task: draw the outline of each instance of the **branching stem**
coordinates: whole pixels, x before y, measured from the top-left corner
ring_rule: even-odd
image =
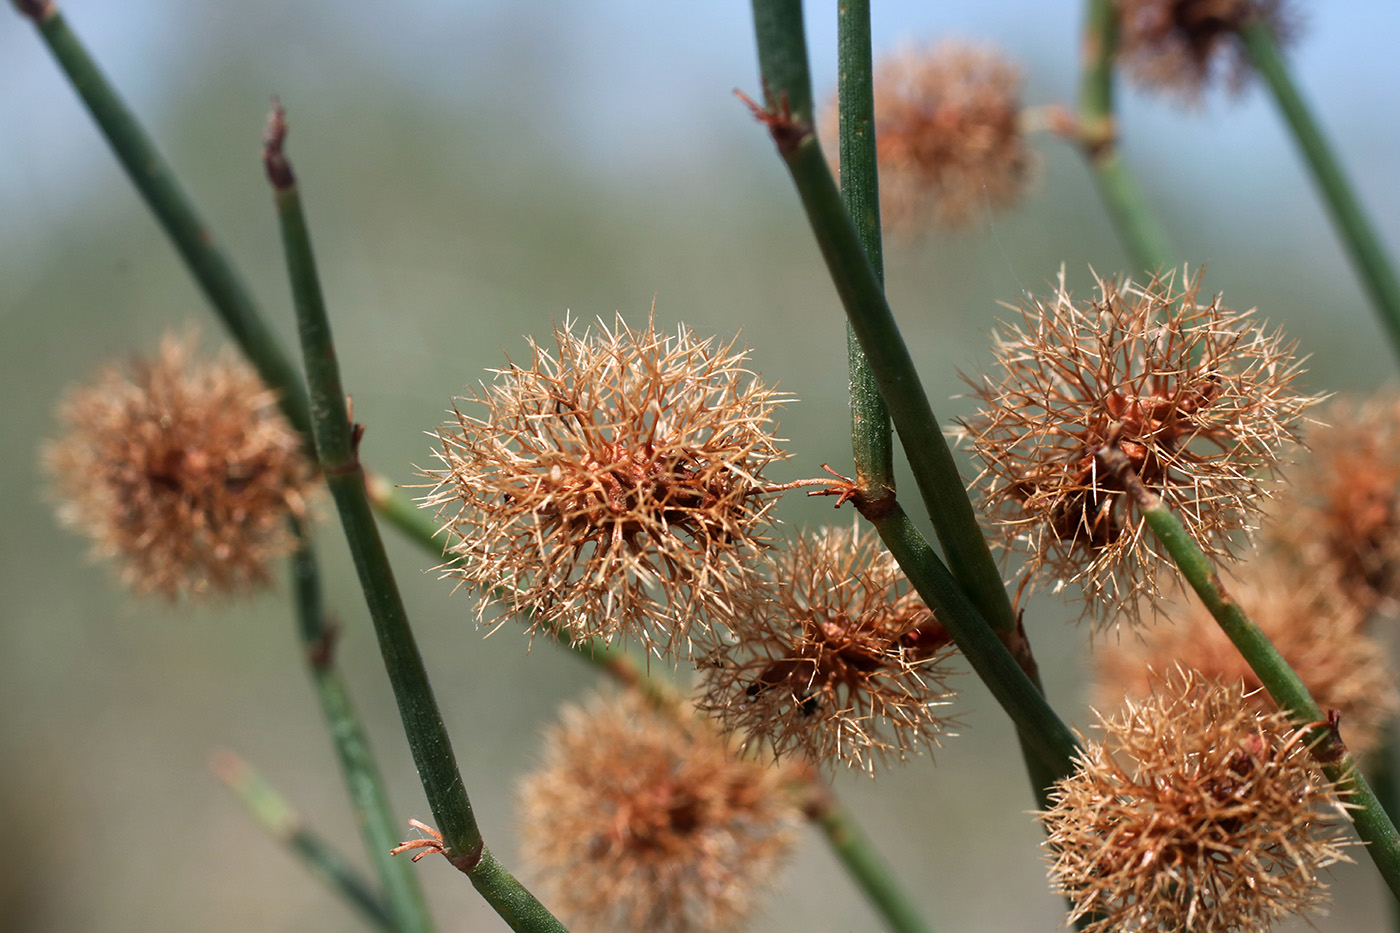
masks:
[[[1400,899],[1400,836],[1340,738],[1335,715],[1322,711],[1296,673],[1238,603],[1231,598],[1212,564],[1177,517],[1156,494],[1146,487],[1133,469],[1127,456],[1116,447],[1101,447],[1095,454],[1100,465],[1126,491],[1148,526],[1229,639],[1236,646],[1279,708],[1288,712],[1299,727],[1327,723],[1313,730],[1311,751],[1350,808],[1357,832],[1393,894]]]
[[[310,393],[313,434],[318,458],[342,520],[419,777],[442,835],[442,852],[453,865],[468,875],[473,885],[515,931],[563,931],[563,927],[486,849],[369,503],[357,450],[361,429],[350,421],[313,253],[296,183],[283,149],[286,124],[279,106],[270,119],[263,158],[277,206]]]
[[[351,804],[369,855],[379,875],[391,913],[392,928],[402,933],[426,932],[435,929],[416,875],[405,861],[394,859],[389,852],[399,840],[400,828],[364,730],[352,704],[346,685],[334,661],[335,628],[327,620],[318,563],[308,535],[298,522],[295,529],[300,544],[292,560],[299,633],[302,649],[349,792]]]

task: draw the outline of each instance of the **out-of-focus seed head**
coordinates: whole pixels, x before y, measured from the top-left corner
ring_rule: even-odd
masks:
[[[60,522],[92,539],[94,556],[111,560],[124,582],[137,592],[196,598],[229,595],[270,584],[269,561],[290,552],[295,543],[288,529],[288,516],[302,516],[315,477],[299,438],[278,411],[276,397],[247,365],[228,352],[212,360],[196,360],[194,335],[183,338],[165,337],[155,358],[134,358],[127,367],[109,366],[90,384],[70,390],[57,410],[62,435],[45,446],[44,460],[57,496]]]
[[[1139,704],[1129,703],[1119,717],[1100,717],[1106,740],[1086,743],[1073,774],[1057,783],[1050,796],[1052,807],[1040,816],[1048,831],[1051,883],[1074,903],[1070,921],[1089,916],[1086,933],[1132,930],[1264,931],[1280,917],[1316,909],[1327,901],[1327,887],[1319,874],[1345,857],[1347,818],[1333,786],[1313,763],[1302,733],[1292,728],[1285,713],[1263,713],[1242,686],[1208,683],[1194,672],[1179,670]]]
[[[1400,592],[1400,397],[1391,391],[1364,402],[1345,400],[1332,404],[1321,418],[1327,424],[1310,426],[1306,438],[1309,450],[1301,453],[1264,529],[1272,545],[1308,575],[1329,581],[1337,593],[1364,611],[1394,612]]]
[[[893,233],[911,238],[936,227],[966,227],[988,208],[1005,208],[1020,200],[1031,182],[1035,161],[1020,126],[1022,72],[994,48],[949,39],[927,48],[907,47],[876,62],[873,78],[875,125],[882,223]],[[825,123],[836,126],[834,104]]]
[[[706,694],[699,705],[720,721],[725,731],[739,730],[750,739],[768,743],[776,757],[798,752],[816,762],[842,761],[873,774],[875,762],[892,756],[901,760],[946,736],[950,720],[938,713],[954,696],[946,685],[951,640],[876,537],[862,536],[856,527],[803,534],[774,557],[769,594],[734,614],[729,638],[718,638],[700,668]]]
[[[800,814],[778,771],[737,756],[706,722],[678,711],[657,712],[632,695],[597,698],[585,707],[565,707],[561,724],[548,732],[542,766],[524,781],[520,796],[523,821],[522,856],[540,880],[544,899],[573,930],[672,932],[727,930],[743,925],[789,855]]]
[[[1301,575],[1288,565],[1258,554],[1242,566],[1240,579],[1230,582],[1230,595],[1255,620],[1323,709],[1339,711],[1341,736],[1352,752],[1361,758],[1376,747],[1400,705],[1395,678],[1385,646],[1366,632],[1364,614],[1321,580]],[[1096,692],[1101,708],[1112,708],[1126,697],[1134,702],[1149,697],[1154,681],[1151,670],[1166,670],[1179,663],[1218,683],[1243,683],[1262,710],[1277,709],[1252,670],[1199,601],[1181,599],[1162,606],[1164,619],[1095,649],[1097,675]]]
[[[1261,18],[1277,36],[1287,41],[1291,34],[1293,17],[1287,14],[1283,0],[1116,0],[1120,18],[1119,52],[1124,70],[1136,84],[1148,89],[1166,91],[1189,105],[1198,104],[1207,86],[1223,82],[1236,94],[1243,88],[1250,73],[1249,61],[1236,36],[1241,28]]]
[[[634,637],[656,653],[679,650],[756,578],[755,560],[765,547],[774,492],[762,472],[784,455],[773,435],[775,407],[787,400],[746,368],[746,351],[698,337],[682,325],[673,337],[657,333],[651,319],[643,330],[631,330],[619,315],[613,327],[602,324],[579,335],[571,321],[556,329],[553,352],[532,341],[529,364],[497,370],[495,380],[461,401],[454,420],[438,430],[440,468],[426,473],[437,485],[423,505],[436,508],[449,536],[450,574],[485,590],[477,618],[493,605],[530,616],[532,629],[561,630],[572,639]]]
[[[1169,275],[1142,285],[1098,279],[1098,297],[1079,303],[1066,291],[1062,271],[1058,289],[1047,299],[1036,298],[1021,308],[1022,324],[1008,325],[993,337],[998,370],[973,384],[983,409],[956,432],[971,442],[983,468],[974,482],[1007,550],[1026,554],[1023,574],[1053,574],[1056,588],[1077,583],[1090,616],[1103,623],[1140,620],[1138,596],[1158,597],[1161,578],[1155,571],[1165,558],[1129,496],[1096,465],[1095,450],[1114,441],[1145,485],[1166,502],[1207,555],[1228,557],[1234,532],[1247,532],[1269,489],[1281,448],[1298,437],[1302,411],[1317,400],[1300,394],[1294,383],[1301,370],[1293,345],[1246,313],[1223,308],[1219,295],[1204,304],[1197,301],[1199,276],[1178,289]]]

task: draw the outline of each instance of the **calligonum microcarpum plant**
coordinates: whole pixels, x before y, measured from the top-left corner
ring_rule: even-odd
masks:
[[[1196,105],[1211,85],[1222,84],[1236,94],[1244,87],[1251,68],[1236,36],[1250,22],[1261,19],[1276,35],[1289,39],[1294,19],[1283,0],[1115,0],[1120,18],[1119,54],[1124,71],[1139,87],[1166,92],[1187,104]]]
[[[1247,313],[1228,310],[1219,296],[1199,302],[1199,275],[1178,286],[1170,273],[1143,284],[1098,278],[1096,297],[1080,302],[1067,291],[1062,270],[1055,293],[1023,305],[1020,324],[1007,324],[992,338],[996,367],[972,385],[982,410],[962,422],[957,434],[970,443],[982,467],[973,483],[995,524],[995,538],[1008,552],[1026,556],[1020,571],[1035,581],[1043,574],[1054,578],[1056,589],[1077,584],[1088,614],[1104,625],[1140,621],[1141,596],[1154,606],[1172,566],[1119,481],[1098,466],[1095,452],[1109,444],[1124,452],[1135,474],[1178,515],[1199,547],[1213,557],[1230,557],[1238,534],[1249,531],[1270,486],[1282,448],[1298,439],[1303,411],[1317,400],[1294,385],[1301,370],[1294,345]]]
[[[1046,829],[1052,884],[1072,901],[1071,920],[1087,933],[1159,930],[1262,931],[1282,917],[1317,909],[1328,900],[1323,871],[1344,860],[1348,819],[1332,785],[1317,766],[1307,746],[1308,729],[1295,728],[1283,712],[1263,712],[1242,685],[1209,681],[1184,667],[1160,680],[1146,699],[1127,702],[1119,715],[1100,716],[1103,740],[1086,742],[1073,774],[1055,784],[1049,810],[1039,815]]]
[[[58,406],[59,435],[45,446],[43,457],[57,500],[60,521],[91,539],[93,556],[110,560],[122,580],[137,593],[196,599],[235,595],[271,584],[270,562],[295,547],[287,519],[305,516],[316,475],[299,438],[278,409],[276,397],[245,362],[228,351],[211,359],[198,359],[194,332],[182,337],[166,335],[154,357],[135,356],[126,366],[108,365],[90,383],[70,390]]]
[[[1255,553],[1243,562],[1230,586],[1231,598],[1244,608],[1299,677],[1322,709],[1339,713],[1338,729],[1349,750],[1362,761],[1379,745],[1400,704],[1393,668],[1383,643],[1368,631],[1365,614],[1356,604],[1342,598],[1323,578],[1298,573],[1295,566],[1266,553]],[[1095,691],[1098,708],[1112,709],[1125,699],[1139,702],[1149,697],[1158,679],[1153,673],[1180,664],[1215,682],[1244,684],[1251,699],[1267,712],[1277,709],[1252,669],[1199,600],[1180,598],[1164,603],[1156,623],[1094,645]]]
[[[602,695],[581,706],[565,706],[560,723],[547,732],[541,765],[522,782],[519,796],[523,819],[522,854],[560,915],[574,930],[679,933],[735,929],[751,916],[791,852],[800,816],[794,796],[785,788],[783,772],[742,756],[705,721],[679,707],[651,708],[635,693]]]
[[[728,633],[715,633],[706,641],[713,644],[699,665],[703,694],[700,707],[719,720],[725,730],[745,736],[747,742],[765,744],[778,759],[794,753],[821,764],[842,763],[874,773],[876,763],[887,758],[902,760],[947,736],[952,719],[942,713],[954,695],[948,686],[950,639],[876,536],[854,526],[803,533],[773,556],[766,598],[751,601],[731,618]]]
[[[270,558],[292,549],[299,634],[378,877],[363,877],[308,829],[287,842],[372,925],[420,932],[434,927],[405,855],[443,854],[516,931],[580,930],[718,930],[744,925],[792,846],[800,809],[892,930],[927,929],[898,880],[921,866],[885,865],[818,776],[841,762],[864,771],[936,747],[948,726],[947,627],[1016,727],[1048,832],[1053,878],[1083,930],[1256,930],[1325,901],[1324,871],[1344,857],[1348,815],[1391,890],[1400,892],[1396,829],[1341,739],[1363,753],[1396,705],[1374,618],[1396,607],[1399,452],[1391,429],[1365,414],[1310,435],[1318,448],[1259,551],[1249,539],[1281,457],[1299,438],[1307,406],[1292,345],[1252,315],[1199,296],[1200,276],[1168,271],[1174,251],[1128,170],[1112,88],[1122,72],[1194,103],[1219,76],[1239,86],[1252,60],[1275,93],[1367,291],[1400,346],[1400,297],[1383,249],[1289,77],[1272,37],[1287,30],[1285,0],[1087,0],[1078,113],[1057,106],[1026,119],[1020,69],[984,45],[923,45],[871,64],[869,4],[840,4],[836,57],[845,177],[834,187],[812,136],[810,66],[798,0],[754,0],[763,106],[752,105],[790,173],[849,322],[854,481],[829,482],[901,557],[901,569],[864,525],[774,540],[776,495],[820,480],[778,484],[766,476],[783,457],[774,416],[786,397],[757,376],[738,344],[613,320],[564,324],[458,401],[436,438],[423,501],[442,527],[408,510],[386,480],[368,483],[344,394],[298,187],[285,151],[286,116],[275,107],[263,153],[283,238],[303,355],[299,371],[161,156],[48,0],[14,0],[47,42],[209,300],[306,437],[281,424],[274,395],[242,368],[195,363],[185,343],[70,395],[47,459],[66,522],[85,531],[138,590],[204,596],[267,583]],[[886,229],[908,235],[965,224],[1023,198],[1036,168],[1023,131],[1044,120],[1079,145],[1136,270],[1159,270],[1148,281],[1098,280],[1096,297],[1076,301],[1061,282],[995,336],[996,371],[975,383],[980,408],[961,428],[981,463],[971,510],[898,325],[928,306],[891,307],[884,288],[880,218],[868,196],[881,192]],[[630,690],[569,709],[547,738],[543,766],[521,784],[524,846],[544,896],[525,890],[482,837],[427,672],[445,661],[419,651],[370,503],[473,595],[479,624],[522,617],[529,631],[564,641]],[[317,472],[300,454],[315,435],[428,803],[440,828],[394,848],[393,812],[338,674],[317,561],[301,524]],[[1079,744],[1040,688],[1024,622],[983,544],[982,517],[1023,584],[1076,589],[1097,624],[1127,620],[1113,691],[1134,693],[1123,712],[1101,718],[1105,739]],[[628,641],[663,659],[700,658],[696,710],[672,700],[679,692],[612,643]],[[1247,667],[1195,603],[1165,601],[1167,581],[1188,581],[1253,666]],[[890,424],[895,426],[921,495],[894,499]],[[517,677],[493,709],[472,708],[478,726],[529,706]],[[245,768],[235,791],[266,819],[270,796]],[[1185,663],[1164,681],[1127,686],[1128,669]],[[1326,713],[1260,635],[1250,614],[1297,668]],[[483,732],[466,749],[475,764],[500,752]],[[61,321],[34,330],[64,349]],[[522,268],[566,269],[537,254]],[[1290,712],[1266,703],[1254,673]],[[1258,566],[1225,565],[1242,552]]]
[[[1299,452],[1287,473],[1288,480],[1263,528],[1266,542],[1305,575],[1328,582],[1339,597],[1356,605],[1363,613],[1394,612],[1396,599],[1400,594],[1400,396],[1389,390],[1366,400],[1339,399],[1328,406],[1306,433],[1307,450]]]
[[[448,535],[448,574],[482,589],[478,619],[493,605],[528,616],[534,629],[559,630],[570,639],[633,637],[656,653],[685,652],[692,630],[702,630],[756,579],[755,560],[766,548],[774,488],[762,476],[769,465],[785,456],[773,434],[775,408],[787,399],[746,368],[746,352],[729,343],[701,339],[683,325],[671,336],[656,331],[653,318],[634,330],[619,316],[611,327],[602,322],[581,332],[573,321],[555,329],[553,351],[532,341],[528,364],[508,366],[456,408],[453,420],[438,430],[440,468],[426,472],[437,485],[422,503],[437,510]]]
[[[993,46],[948,39],[925,47],[907,46],[876,61],[873,84],[876,145],[880,176],[881,221],[890,232],[909,239],[936,228],[967,227],[989,208],[1006,208],[1020,201],[1034,178],[1036,161],[1022,130],[1021,109],[1022,71]],[[836,105],[833,101],[826,123],[835,128]]]

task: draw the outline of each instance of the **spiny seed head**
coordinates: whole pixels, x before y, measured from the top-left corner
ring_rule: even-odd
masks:
[[[1290,566],[1259,554],[1242,565],[1240,578],[1230,582],[1230,596],[1255,620],[1323,709],[1339,711],[1341,735],[1350,750],[1360,758],[1378,745],[1400,702],[1387,648],[1366,632],[1364,614],[1319,579],[1301,575]],[[1154,680],[1151,670],[1167,670],[1178,663],[1199,672],[1205,679],[1225,683],[1243,683],[1261,710],[1277,709],[1244,659],[1199,600],[1180,599],[1164,605],[1158,624],[1096,647],[1097,694],[1104,706],[1149,697]]]
[[[1138,595],[1157,596],[1162,552],[1130,497],[1096,462],[1095,450],[1114,441],[1146,487],[1165,500],[1207,555],[1229,557],[1233,533],[1247,531],[1270,486],[1280,449],[1298,436],[1302,411],[1317,399],[1301,395],[1292,383],[1301,371],[1293,345],[1251,317],[1222,307],[1219,295],[1203,305],[1197,301],[1199,275],[1178,290],[1171,276],[1155,278],[1145,285],[1099,279],[1096,299],[1077,303],[1065,288],[1062,270],[1058,289],[1047,299],[1036,298],[1021,308],[1022,322],[993,335],[998,371],[973,385],[983,409],[955,432],[970,441],[983,466],[973,485],[980,488],[984,507],[997,523],[1004,548],[1027,555],[1022,572],[1033,577],[1043,570],[1055,575],[1057,588],[1077,583],[1091,616],[1105,623],[1121,619],[1140,621]]]
[[[873,538],[853,527],[803,534],[774,557],[766,598],[755,600],[733,616],[729,638],[712,638],[713,646],[700,669],[706,690],[700,706],[719,719],[726,733],[739,729],[752,740],[767,742],[776,757],[798,752],[816,762],[842,761],[873,774],[876,760],[892,756],[901,760],[945,736],[950,721],[936,712],[954,696],[945,684],[950,637],[908,584],[892,556]]]
[[[635,695],[596,698],[585,707],[565,707],[561,723],[546,735],[543,765],[524,781],[520,797],[523,820],[522,856],[540,879],[545,899],[574,930],[686,932],[730,929],[742,925],[787,858],[794,841],[799,812],[778,771],[737,756],[706,722],[677,710],[659,711],[645,707]]]
[[[70,390],[57,409],[62,435],[45,446],[44,461],[59,502],[59,521],[92,539],[94,556],[112,560],[123,581],[139,593],[198,598],[231,594],[270,584],[269,562],[295,546],[287,525],[288,516],[303,516],[315,476],[299,438],[278,411],[276,397],[248,366],[227,352],[212,360],[196,360],[194,334],[182,338],[166,335],[155,358],[134,358],[126,368],[110,365],[91,384]]]
[[[1134,82],[1145,88],[1163,90],[1192,105],[1200,102],[1203,91],[1212,83],[1223,82],[1236,94],[1243,88],[1250,73],[1248,59],[1237,38],[1242,27],[1261,19],[1275,34],[1288,40],[1293,18],[1286,10],[1283,0],[1116,0],[1120,18],[1119,52],[1124,69]]]
[[[1020,119],[1021,71],[993,47],[948,40],[927,48],[907,47],[877,62],[873,76],[875,127],[882,221],[891,231],[911,238],[938,226],[966,227],[988,207],[1004,208],[1020,200],[1031,181],[1035,161],[1022,132]]]
[[[775,408],[787,399],[745,368],[746,351],[698,337],[682,325],[673,337],[657,333],[651,318],[644,329],[631,330],[619,316],[611,329],[604,323],[579,335],[571,321],[556,329],[554,352],[532,341],[530,362],[495,371],[496,379],[459,403],[454,420],[438,430],[440,468],[426,473],[438,484],[423,504],[436,508],[449,536],[450,574],[485,590],[477,618],[493,605],[530,615],[532,630],[564,630],[573,641],[632,636],[657,653],[680,649],[755,578],[754,559],[764,550],[774,492],[762,476],[769,464],[785,456],[773,434]]]
[[[1086,743],[1072,775],[1060,781],[1050,795],[1052,807],[1040,816],[1048,831],[1051,883],[1074,903],[1071,919],[1092,918],[1082,929],[1091,933],[1114,931],[1190,930],[1205,933],[1255,933],[1283,916],[1315,909],[1328,899],[1320,871],[1344,860],[1346,815],[1334,788],[1312,761],[1303,733],[1292,728],[1285,713],[1263,713],[1241,685],[1212,684],[1190,670],[1179,669],[1141,703],[1129,703],[1118,718],[1100,717],[1106,741]]]
[[[1310,426],[1306,436],[1309,450],[1300,453],[1264,530],[1274,548],[1308,575],[1330,581],[1336,592],[1366,613],[1381,610],[1392,612],[1400,592],[1400,396],[1389,391],[1364,402],[1344,400],[1332,404],[1321,418],[1327,424]]]

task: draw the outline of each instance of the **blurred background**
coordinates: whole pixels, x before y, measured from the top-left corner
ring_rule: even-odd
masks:
[[[658,325],[745,336],[756,369],[801,399],[782,416],[793,459],[779,479],[849,462],[842,314],[779,158],[731,89],[759,92],[748,4],[459,2],[68,0],[65,12],[158,141],[289,341],[291,316],[275,223],[257,155],[269,94],[278,93],[290,112],[289,151],[299,173],[368,464],[400,483],[412,483],[451,397],[566,314],[641,319],[655,298]],[[358,930],[361,922],[257,830],[205,768],[214,748],[238,750],[278,785],[315,827],[363,864],[339,775],[297,650],[285,581],[277,593],[236,609],[175,607],[128,597],[83,557],[87,544],[56,529],[36,461],[58,393],[106,359],[152,349],[162,332],[198,321],[211,348],[224,336],[30,27],[6,6],[0,23],[0,473],[0,930]],[[1180,260],[1208,265],[1204,288],[1283,324],[1311,356],[1311,388],[1361,393],[1393,378],[1394,359],[1261,88],[1187,112],[1125,88],[1120,109],[1125,151],[1167,224]],[[962,737],[875,780],[841,773],[834,782],[939,930],[1053,930],[1063,913],[1046,889],[1031,797],[1008,722],[972,676],[961,678]],[[1076,289],[1125,261],[1076,152],[1043,139],[1039,185],[1022,208],[989,217],[979,231],[886,246],[889,294],[941,418],[968,414],[958,374],[982,369],[999,303],[1044,290],[1063,262]],[[389,533],[390,550],[488,842],[515,865],[513,791],[558,703],[587,694],[597,675],[564,653],[505,628],[486,641],[473,629],[471,601],[429,572],[433,561]],[[1356,0],[1306,8],[1293,62],[1394,256],[1400,241],[1399,6]],[[1030,106],[1073,97],[1080,4],[1013,2],[983,4],[876,3],[876,50],[958,34],[997,42],[1025,67]],[[320,539],[333,605],[346,625],[340,655],[403,816],[428,817],[338,527],[326,521]],[[756,930],[875,930],[880,925],[813,833],[755,924]],[[1088,728],[1084,675],[1091,644],[1073,609],[1042,599],[1026,615],[1052,700],[1070,722]],[[432,858],[418,866],[443,931],[505,929],[454,870]],[[1381,883],[1368,863],[1336,872],[1336,902],[1320,930],[1377,929],[1385,917]],[[819,94],[834,89],[835,3],[808,4],[808,27]],[[847,519],[820,502],[790,496],[779,513],[792,526]]]

